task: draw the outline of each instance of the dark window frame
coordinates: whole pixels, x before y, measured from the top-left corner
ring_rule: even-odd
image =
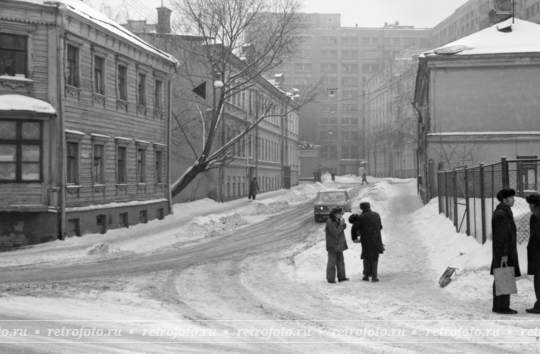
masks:
[[[92,181],[94,185],[99,184],[97,185],[105,184],[105,163],[106,156],[105,143],[101,142],[94,142],[92,149]],[[96,148],[100,146],[102,155],[99,159],[99,163],[96,165]],[[96,166],[100,166],[100,170],[96,170]]]
[[[128,102],[128,88],[127,90],[128,84],[127,86],[128,80],[128,67],[127,65],[122,63],[118,63],[117,66],[117,94],[118,99],[124,101]],[[121,75],[123,72],[123,76]]]
[[[24,74],[24,78],[29,78],[29,70],[28,66],[29,48],[28,49],[29,40],[28,35],[9,33],[0,33],[0,58],[4,56],[7,51],[7,53],[11,52],[11,59],[13,62],[17,62],[16,53],[24,52],[24,57],[23,64],[24,72],[16,72],[15,66],[11,67],[10,72],[6,72],[4,67],[0,60],[0,75],[13,76],[17,74]],[[11,48],[7,48],[2,45],[2,37],[19,37],[24,39],[24,49]]]
[[[119,184],[127,184],[127,163],[128,159],[127,146],[125,145],[121,145],[117,144],[116,151],[116,173],[117,171],[116,179],[116,183]],[[122,157],[120,153],[121,149],[124,151],[124,155]],[[120,161],[122,161],[124,165],[120,166],[120,165]],[[119,158],[123,157],[123,159],[122,160]]]
[[[66,51],[66,70],[67,68],[66,77],[66,84],[72,87],[80,88],[80,77],[79,73],[80,67],[80,48],[77,46],[68,43]],[[73,54],[74,52],[74,57],[70,57],[70,49]]]
[[[0,119],[0,122],[12,122],[16,123],[16,139],[0,139],[0,145],[16,145],[15,160],[16,167],[15,170],[15,180],[0,180],[0,183],[43,183],[43,138],[44,132],[43,125],[43,121],[27,119],[23,120],[4,119]],[[40,165],[39,172],[39,179],[33,180],[22,180],[22,167],[23,163],[22,158],[22,145],[27,145],[38,146],[40,155],[39,164]],[[40,139],[22,139],[22,127],[23,123],[39,123],[40,127]],[[6,163],[12,163],[14,162],[3,162]]]
[[[105,71],[106,67],[106,59],[104,56],[94,53],[93,58],[93,73],[92,77],[93,87],[93,92],[101,95],[105,95],[105,81],[106,75]],[[98,63],[101,63],[100,67],[98,67]]]

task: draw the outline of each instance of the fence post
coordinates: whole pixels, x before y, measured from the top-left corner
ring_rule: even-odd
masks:
[[[453,199],[453,219],[456,230],[457,231],[459,227],[458,206],[457,199],[458,195],[457,190],[457,171],[458,170],[454,169],[452,175],[452,179]]]
[[[470,230],[470,209],[469,200],[468,185],[469,187],[468,178],[468,169],[466,165],[464,171],[464,176],[465,192],[464,192],[466,208],[465,212],[466,214],[466,234],[470,236],[471,235]]]
[[[510,183],[509,182],[509,171],[507,159],[504,155],[501,159],[502,175],[502,187],[505,188],[509,188]]]
[[[449,172],[445,172],[445,214],[447,218],[449,218],[451,214],[450,213],[450,207],[449,202],[450,204],[449,197],[449,182],[448,177],[450,173]]]
[[[523,175],[522,164],[523,163],[519,162],[517,164],[517,181],[516,186],[517,184],[517,190],[516,192],[519,197],[523,197],[524,194],[523,189],[524,191],[523,184]]]
[[[441,182],[442,178],[442,172],[438,171],[437,174],[438,193],[439,215],[440,214],[443,212],[442,201],[443,200],[442,193],[442,186]]]
[[[486,243],[487,238],[486,227],[485,202],[484,178],[484,165],[482,162],[480,165],[480,187],[481,211],[481,215],[482,237],[482,244]]]

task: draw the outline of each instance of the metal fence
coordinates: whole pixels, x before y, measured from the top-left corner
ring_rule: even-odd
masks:
[[[530,209],[525,199],[527,195],[538,192],[540,182],[538,172],[540,160],[532,159],[507,160],[503,158],[501,162],[473,167],[462,166],[451,170],[437,172],[437,187],[439,199],[439,211],[453,221],[457,231],[474,237],[479,242],[483,244],[492,237],[491,222],[492,214],[499,202],[496,198],[497,193],[501,188],[507,187],[515,189],[516,193],[515,203],[512,209],[516,223],[518,243],[523,243],[529,239],[529,227]]]

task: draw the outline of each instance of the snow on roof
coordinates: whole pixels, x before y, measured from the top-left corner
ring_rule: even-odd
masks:
[[[17,0],[17,1],[47,6],[54,6],[59,3],[65,6],[69,11],[74,13],[119,36],[125,39],[135,45],[143,48],[169,61],[179,64],[179,62],[171,55],[149,44],[134,34],[88,5],[79,0],[59,0],[55,1],[43,0]]]
[[[9,94],[7,95],[0,95],[0,111],[31,111],[39,113],[50,114],[56,114],[55,110],[49,103],[30,97],[21,95]]]
[[[540,52],[540,25],[530,22],[522,20],[516,18],[512,24],[512,18],[504,22],[492,26],[468,36],[447,44],[439,48],[422,53],[422,56],[435,56],[437,50],[454,47],[462,50],[457,53],[453,54],[458,56],[467,55],[490,54],[515,53],[536,52]],[[500,31],[503,27],[510,25],[511,31]]]

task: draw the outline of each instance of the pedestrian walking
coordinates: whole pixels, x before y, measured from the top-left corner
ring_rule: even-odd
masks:
[[[362,184],[363,186],[364,182],[368,184],[369,185],[368,181],[367,180],[367,174],[365,171],[362,175]]]
[[[336,268],[337,270],[337,277],[339,282],[347,281],[349,280],[346,276],[343,251],[347,250],[348,248],[345,237],[344,231],[346,228],[346,224],[343,218],[343,212],[341,207],[334,207],[331,211],[325,227],[326,237],[326,249],[328,253],[328,256],[326,276],[329,283],[336,283],[335,279],[336,277]]]
[[[529,204],[532,214],[530,218],[530,238],[527,246],[528,266],[527,275],[534,275],[533,285],[536,297],[536,301],[533,307],[525,311],[529,313],[540,314],[540,194],[533,194],[526,197],[526,200]]]
[[[499,202],[492,216],[492,261],[490,274],[494,275],[494,269],[502,267],[503,262],[510,267],[514,267],[515,277],[521,276],[517,250],[516,227],[511,208],[514,204],[515,190],[508,188],[504,188],[497,193],[497,198]],[[502,295],[496,296],[496,286],[494,280],[493,287],[493,304],[492,311],[501,314],[515,314],[518,312],[510,308],[510,295]]]
[[[252,199],[255,200],[256,198],[257,192],[258,194],[259,188],[258,183],[256,178],[255,176],[251,182],[250,181],[250,186],[248,199]]]
[[[317,180],[318,182],[322,182],[322,173],[319,169],[317,172]]]
[[[313,173],[313,182],[316,183],[318,181],[317,170],[314,170]]]
[[[331,174],[331,178],[334,183],[335,181],[335,176],[336,176],[335,172],[332,172]]]
[[[372,210],[369,202],[363,202],[359,204],[362,212],[356,219],[352,227],[352,240],[356,243],[361,243],[362,247],[361,259],[363,260],[364,271],[363,272],[364,276],[362,280],[369,281],[370,276],[372,278],[372,282],[378,282],[378,265],[379,255],[384,252],[384,247],[381,234],[382,226],[380,215]]]

